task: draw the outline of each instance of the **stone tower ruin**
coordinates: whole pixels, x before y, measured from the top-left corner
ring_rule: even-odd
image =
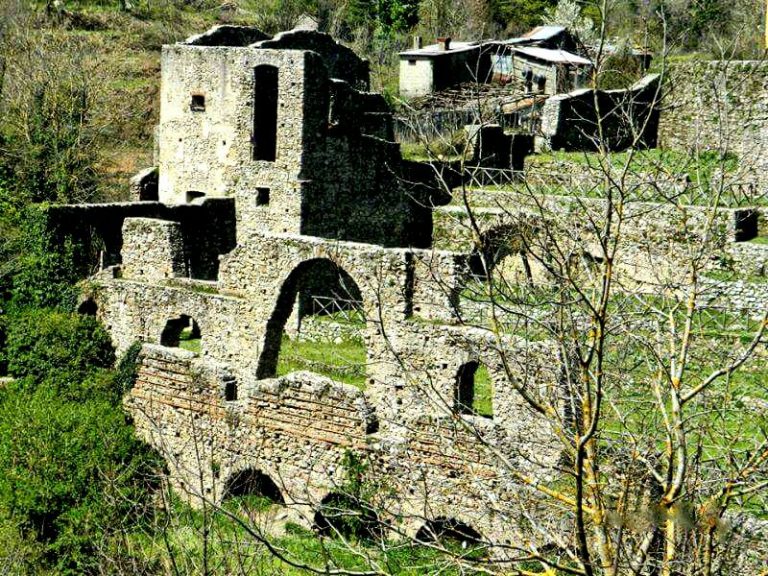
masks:
[[[120,354],[137,342],[141,345],[138,381],[124,400],[140,434],[166,457],[172,484],[189,497],[221,501],[245,473],[269,479],[274,498],[305,513],[305,519],[341,489],[350,453],[370,464],[369,473],[388,485],[381,510],[413,534],[433,522],[456,522],[490,538],[508,537],[519,529],[509,513],[523,488],[510,474],[510,462],[518,470],[552,468],[559,458],[546,423],[522,401],[512,384],[557,397],[560,377],[557,347],[548,341],[532,342],[464,324],[457,311],[457,298],[466,276],[468,254],[433,249],[429,192],[412,177],[419,168],[403,161],[392,134],[392,114],[382,96],[368,92],[368,64],[321,32],[289,31],[270,38],[256,29],[224,26],[163,49],[160,124],[157,131],[157,166],[134,179],[135,202],[61,207],[57,215],[75,228],[89,229],[104,241],[103,269],[89,279],[85,310],[94,311],[105,324]],[[276,377],[284,331],[293,336],[313,312],[312,299],[357,311],[363,319],[357,332],[366,349],[364,390],[305,370]],[[491,378],[493,415],[487,418],[462,409],[481,364]],[[185,331],[200,339],[197,351],[181,349],[178,342]],[[500,351],[513,361],[502,363]]]

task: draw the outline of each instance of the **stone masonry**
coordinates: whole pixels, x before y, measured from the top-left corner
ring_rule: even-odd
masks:
[[[499,543],[521,535],[520,500],[535,507],[537,499],[514,476],[534,471],[541,482],[553,481],[561,459],[552,435],[565,434],[574,415],[562,391],[565,366],[559,344],[545,339],[534,341],[469,325],[459,301],[477,251],[477,239],[445,221],[456,209],[433,210],[429,187],[405,177],[420,171],[403,161],[393,137],[391,112],[382,97],[368,92],[368,64],[324,34],[310,31],[287,31],[272,38],[253,28],[222,26],[163,50],[158,166],[139,175],[132,184],[135,203],[53,207],[48,212],[54,236],[70,233],[104,240],[103,269],[89,279],[84,296],[108,330],[119,353],[140,341],[138,381],[124,399],[140,435],[166,458],[171,484],[194,504],[205,498],[217,503],[232,493],[235,480],[248,471],[268,479],[276,488],[273,498],[297,511],[309,525],[323,503],[343,492],[351,456],[365,462],[369,482],[381,488],[377,509],[411,536],[431,522],[456,521]],[[303,370],[277,376],[284,331],[312,311],[309,302],[318,298],[355,309],[363,319],[356,335],[366,348],[364,390]],[[673,253],[670,229],[694,242],[702,215],[692,210],[681,230],[677,215],[641,203],[630,209],[655,215],[632,231],[641,247],[649,236],[663,237],[661,250]],[[472,387],[479,365],[488,373],[492,414],[483,416],[460,409],[459,388]],[[509,229],[535,230],[547,222],[533,222],[519,198],[517,212],[480,215],[489,238]],[[724,244],[735,241],[747,218],[729,210],[716,215]],[[521,398],[520,390],[557,408],[559,418],[543,417]],[[179,348],[182,331],[200,338],[194,352]],[[567,213],[569,200],[555,198],[546,209]],[[438,230],[451,239],[449,246],[433,241]],[[591,208],[598,219],[602,208],[596,203]]]
[[[419,171],[403,162],[393,137],[391,112],[380,95],[368,93],[368,64],[321,32],[290,31],[271,38],[254,29],[224,26],[163,49],[158,167],[142,172],[132,183],[135,203],[51,208],[49,215],[54,233],[93,234],[105,240],[104,268],[89,280],[86,293],[121,354],[136,341],[143,343],[137,383],[124,400],[141,435],[165,456],[171,483],[193,503],[205,498],[218,502],[229,494],[235,478],[247,470],[269,478],[278,488],[280,501],[301,512],[308,523],[322,503],[342,490],[350,454],[367,462],[371,483],[383,485],[381,511],[412,535],[429,522],[453,519],[492,539],[509,538],[519,531],[514,502],[529,491],[514,480],[511,471],[537,470],[544,480],[552,476],[560,458],[545,420],[522,401],[513,384],[561,404],[559,347],[549,341],[533,342],[463,325],[456,305],[466,274],[466,254],[432,248],[432,216],[429,187],[402,177]],[[284,331],[296,319],[311,313],[307,299],[320,296],[355,306],[365,318],[357,336],[367,350],[364,391],[307,371],[276,377]],[[488,369],[493,415],[486,417],[457,410],[457,386],[481,365]],[[178,348],[181,332],[199,335],[199,352]]]

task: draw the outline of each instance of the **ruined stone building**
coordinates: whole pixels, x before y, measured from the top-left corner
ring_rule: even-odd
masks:
[[[393,134],[393,117],[383,97],[369,92],[368,64],[324,33],[296,30],[270,37],[253,28],[222,26],[163,49],[160,123],[157,129],[156,166],[133,179],[134,202],[58,207],[50,212],[55,227],[101,242],[101,268],[87,283],[81,311],[98,315],[121,353],[140,344],[138,379],[124,400],[140,435],[165,457],[172,485],[193,502],[202,497],[216,502],[254,487],[318,525],[323,504],[343,498],[351,456],[365,463],[370,481],[378,487],[378,513],[410,535],[435,526],[462,526],[464,531],[503,544],[523,531],[520,513],[537,500],[515,475],[533,473],[544,483],[554,477],[561,458],[551,425],[559,420],[561,434],[574,418],[562,391],[563,356],[557,342],[486,329],[488,322],[467,322],[468,315],[479,312],[460,298],[469,274],[477,274],[477,240],[456,223],[466,217],[463,206],[449,206],[428,182],[433,168],[403,161]],[[352,386],[310,371],[278,370],[288,338],[303,338],[329,310],[362,319],[349,329],[365,348],[362,386]],[[640,203],[630,208],[641,216],[632,232],[639,247],[622,262],[627,274],[653,276],[659,265],[649,255],[668,258],[670,237],[679,230],[680,212]],[[484,241],[547,225],[529,222],[536,210],[518,195],[498,193],[511,209],[486,208],[477,211]],[[725,246],[736,246],[757,235],[757,215],[748,209],[718,212]],[[481,371],[490,380],[489,409],[482,415],[471,409]],[[554,196],[537,208],[571,216],[574,202]],[[540,416],[519,392],[557,406],[558,415]],[[707,221],[705,212],[692,210],[684,218],[694,228]],[[598,221],[603,206],[597,201],[581,203]],[[330,349],[340,337],[335,333],[322,341]],[[192,338],[197,346],[184,350],[182,340]]]
[[[141,435],[165,456],[172,484],[189,497],[219,500],[238,491],[245,475],[270,484],[273,498],[313,517],[314,509],[338,496],[347,474],[344,465],[351,453],[371,464],[370,473],[387,485],[380,508],[412,535],[431,523],[459,525],[490,538],[508,538],[517,531],[512,504],[523,490],[509,474],[509,470],[550,470],[559,457],[545,424],[513,390],[513,384],[559,401],[557,346],[497,334],[459,322],[457,300],[466,268],[466,254],[432,249],[432,196],[414,177],[419,168],[402,161],[392,134],[392,116],[382,97],[368,92],[368,64],[321,32],[293,31],[269,37],[252,28],[220,27],[163,49],[160,125],[157,130],[157,166],[134,179],[135,202],[58,207],[54,216],[72,229],[88,230],[103,241],[102,270],[90,278],[82,310],[98,314],[120,353],[141,342],[139,376],[125,402]],[[310,320],[318,300],[364,317],[356,332],[366,349],[364,390],[306,371],[276,377],[285,332],[294,336]],[[468,409],[481,367],[493,382],[492,415],[480,416]],[[190,333],[200,346],[192,352],[178,346]],[[500,349],[512,360],[503,364]]]

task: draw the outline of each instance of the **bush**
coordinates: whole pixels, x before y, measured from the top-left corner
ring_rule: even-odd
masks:
[[[10,373],[20,379],[0,390],[0,501],[0,542],[16,542],[24,554],[13,561],[33,566],[33,573],[49,568],[58,574],[96,573],[103,545],[109,548],[114,538],[136,526],[151,509],[149,491],[153,489],[160,458],[136,438],[120,404],[123,392],[133,384],[138,346],[132,347],[117,370],[109,370],[115,358],[107,333],[93,317],[48,310],[31,310],[6,317],[7,335],[6,355]]]
[[[89,388],[97,383],[94,373],[95,369],[111,367],[115,359],[114,351],[107,333],[93,317],[47,310],[31,310],[7,319],[6,353],[8,373],[36,386],[43,382],[72,398],[78,397],[83,387]]]
[[[55,389],[43,385],[31,392],[12,386],[0,392],[0,468],[0,519],[17,526],[19,541],[36,542],[43,551],[47,564],[61,573],[86,573],[98,563],[97,548],[114,533],[136,524],[142,518],[148,498],[146,491],[152,487],[157,460],[135,437],[120,407],[103,396],[76,402],[63,401]]]

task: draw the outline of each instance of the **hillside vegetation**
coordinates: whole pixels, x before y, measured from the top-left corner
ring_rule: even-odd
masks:
[[[255,25],[270,33],[289,28],[303,12],[318,16],[322,27],[371,60],[373,87],[395,101],[397,53],[414,33],[471,38],[517,34],[552,17],[553,0],[222,0],[0,0],[0,377],[0,571],[4,574],[306,574],[277,560],[242,525],[270,508],[268,503],[235,499],[223,510],[194,511],[171,497],[163,484],[161,459],[138,440],[120,402],[133,383],[138,346],[118,361],[105,330],[94,318],[75,314],[80,272],[72,262],[80,247],[71,243],[54,247],[47,234],[43,208],[49,203],[125,200],[128,176],[153,163],[153,132],[159,115],[160,48],[220,23]],[[371,542],[360,542],[361,555],[336,538],[317,539],[313,533],[287,522],[278,543],[295,558],[332,569],[362,570],[373,563],[392,574],[467,574],[433,548],[405,541],[383,551]],[[715,51],[719,45],[710,24],[717,21],[717,34],[739,39],[733,53],[750,56],[757,45],[754,34],[734,35],[743,22],[754,22],[757,7],[739,1],[727,4],[710,0],[670,3],[668,24],[681,50]],[[358,342],[350,342],[341,363],[312,346],[289,343],[280,370],[286,372],[323,365],[334,377],[363,387],[365,350]],[[662,9],[654,3],[646,8],[627,1],[607,23],[612,33],[630,43],[660,44],[660,30],[645,25],[648,10]],[[764,373],[756,365],[752,380],[736,382],[750,395]],[[584,4],[582,14],[600,24],[598,4]],[[487,416],[489,400],[471,409]],[[713,348],[726,341],[719,334],[706,344]],[[243,545],[245,553],[231,554],[232,541]],[[729,413],[726,431],[738,425]],[[199,342],[184,345],[198,351]]]

